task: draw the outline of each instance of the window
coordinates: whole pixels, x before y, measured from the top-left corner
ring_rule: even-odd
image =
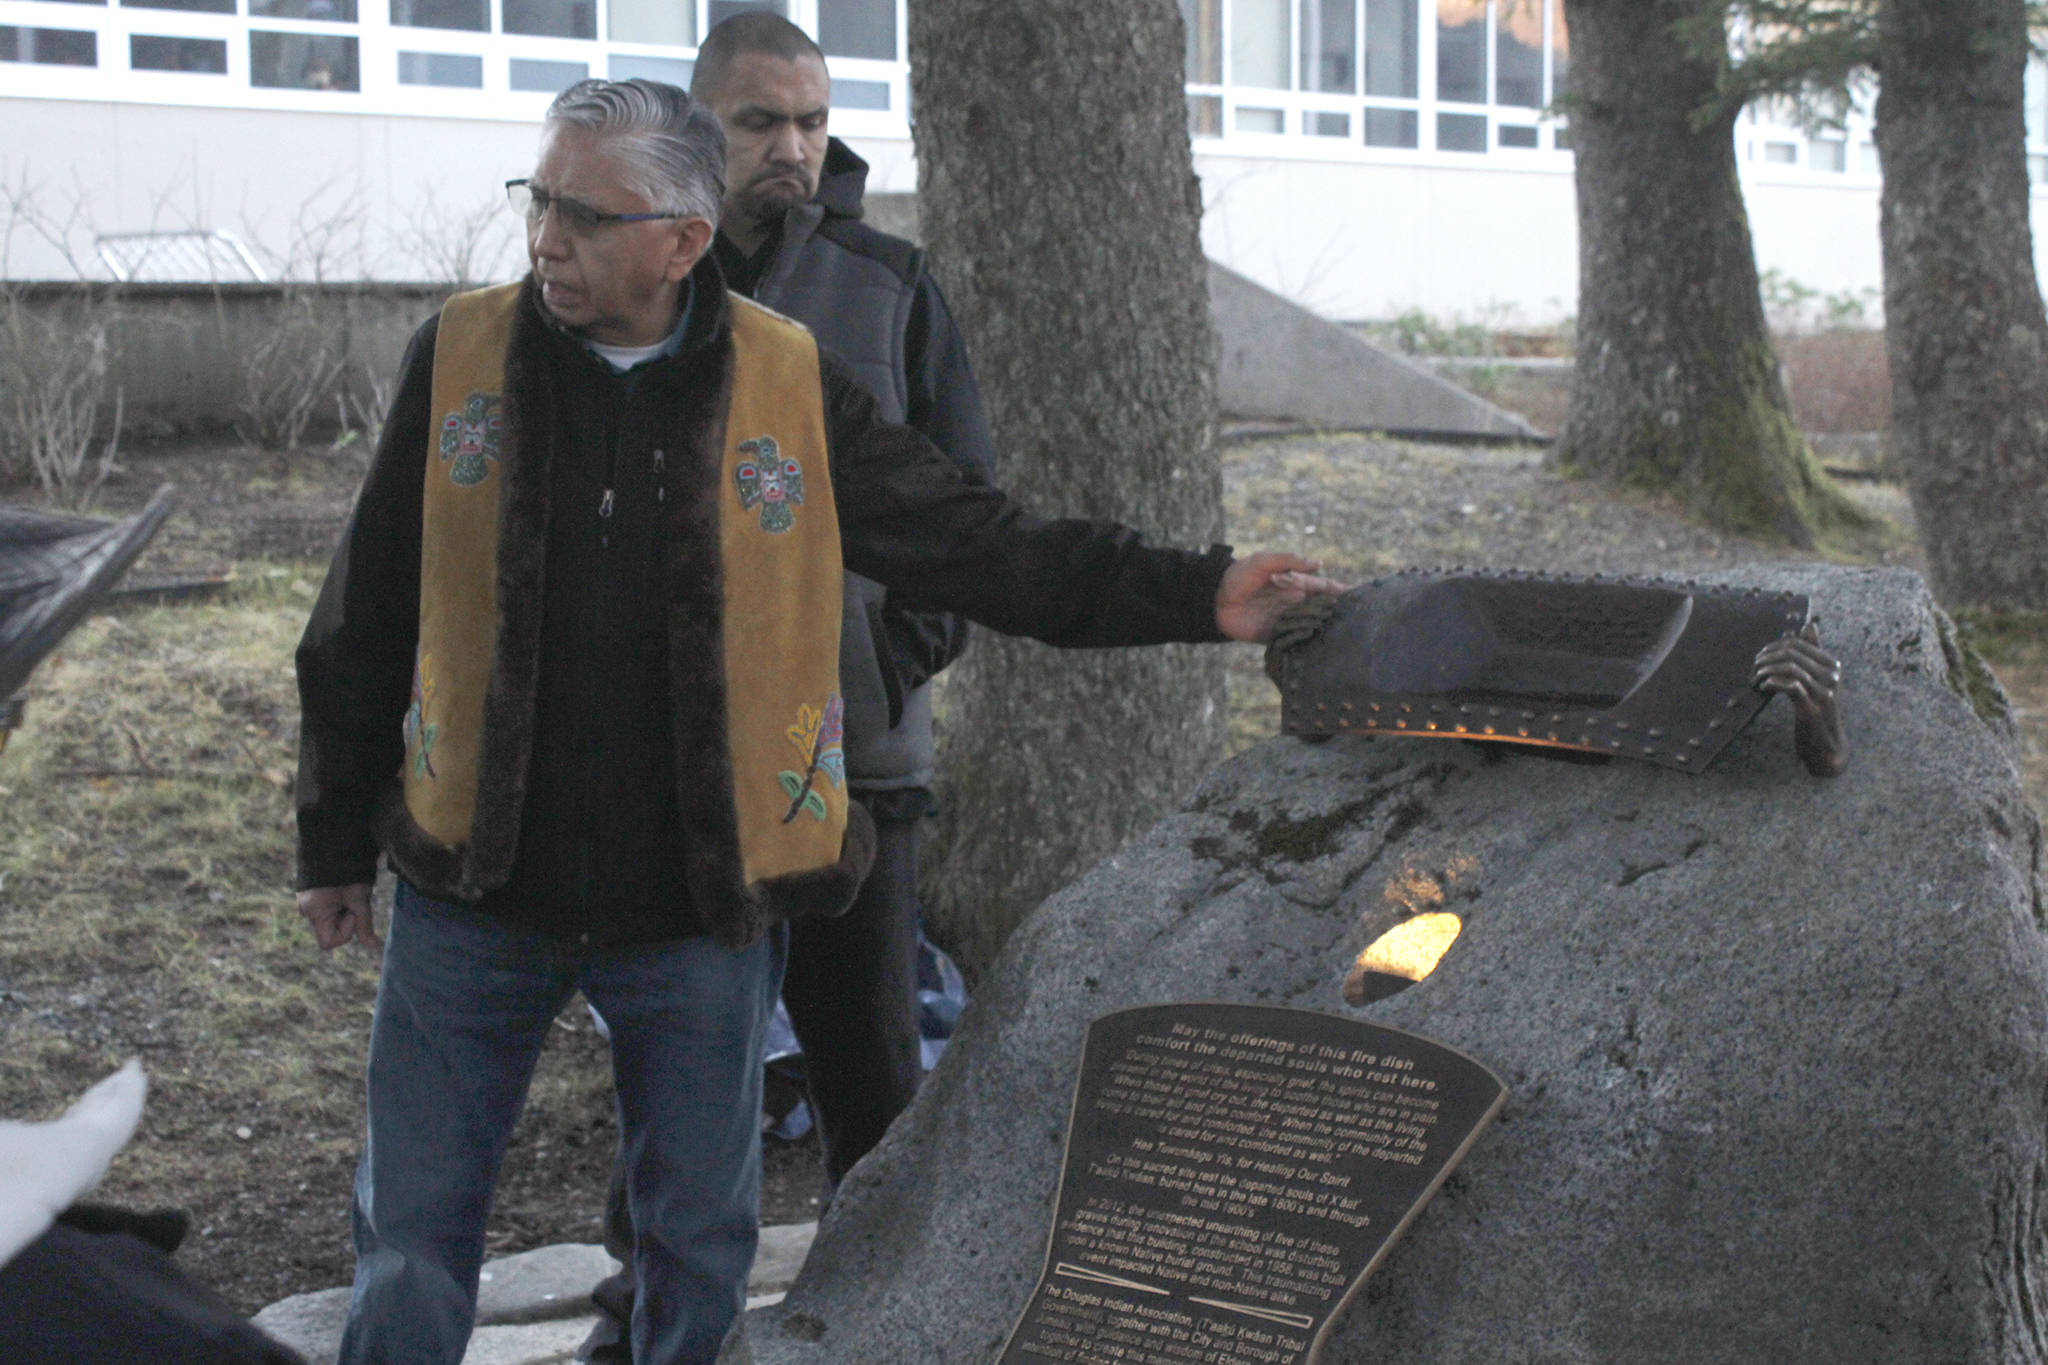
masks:
[[[829,104],[836,109],[854,109],[887,110],[890,106],[890,88],[887,82],[833,78],[830,82]]]
[[[123,8],[147,8],[152,9],[232,14],[236,13],[236,0],[122,0]]]
[[[481,32],[488,31],[490,26],[490,9],[488,0],[390,0],[391,23],[398,26]]]
[[[216,40],[137,34],[130,37],[130,69],[205,74],[225,74],[227,69],[227,46],[225,40]]]
[[[336,102],[362,113],[526,120],[538,113],[537,94],[552,94],[590,74],[650,79],[687,87],[708,24],[748,11],[785,14],[814,36],[827,52],[833,106],[846,116],[837,131],[858,136],[905,136],[909,115],[901,0],[0,0],[0,69],[71,67],[110,72],[43,81],[37,97],[286,109]],[[1233,0],[1186,0],[1213,16],[1220,42]],[[1288,80],[1297,61],[1291,25],[1276,49]],[[1275,104],[1286,135],[1301,136],[1299,109]],[[172,82],[142,72],[227,76],[227,82]],[[1324,125],[1357,118],[1329,95]],[[1235,109],[1219,101],[1213,113],[1218,132],[1227,132]],[[1262,0],[1284,16],[1304,0]],[[63,22],[45,28],[33,17],[38,10],[56,13]],[[1363,0],[1315,0],[1336,12]]]
[[[253,16],[299,20],[354,23],[357,17],[355,0],[249,0],[249,13]]]
[[[1484,103],[1486,98],[1486,48],[1487,0],[1438,0],[1437,31],[1437,96],[1439,100],[1468,103]]]
[[[1191,84],[1220,84],[1222,80],[1221,0],[1181,0],[1187,43],[1185,78]]]
[[[1355,94],[1358,87],[1357,52],[1357,7],[1354,0],[1300,0],[1301,88],[1315,92]]]
[[[754,10],[762,10],[788,17],[788,11],[784,0],[710,0],[707,9],[707,30],[733,15]]]
[[[1415,110],[1369,108],[1365,111],[1364,144],[1370,147],[1401,148],[1416,148],[1419,144],[1419,115]]]
[[[1451,113],[1438,113],[1436,126],[1438,150],[1466,153],[1482,153],[1488,150],[1487,133],[1487,120],[1485,116]]]
[[[360,89],[356,37],[263,31],[249,33],[250,77],[252,86],[320,91],[353,92]]]
[[[513,58],[509,61],[509,80],[511,90],[555,94],[575,83],[588,77],[588,67],[584,63]]]
[[[627,54],[616,54],[610,58],[610,78],[614,80],[645,78],[687,89],[694,69],[694,61]]]
[[[594,39],[596,35],[595,16],[595,0],[502,0],[503,28],[504,33],[579,39]]]
[[[1414,0],[1367,0],[1364,7],[1365,29],[1365,94],[1375,96],[1412,99],[1418,95],[1418,29]]]
[[[895,0],[818,0],[818,29],[816,37],[820,47],[827,55],[878,60],[895,60],[898,55]],[[851,107],[888,107],[884,105]]]
[[[1554,123],[1545,117],[1569,67],[1562,0],[1179,0],[1187,35],[1186,63],[1191,134],[1202,137],[1281,133],[1325,149],[1341,141],[1357,148],[1396,148],[1484,155],[1500,148],[1539,152],[1558,145]]]
[[[1839,138],[1814,138],[1808,140],[1808,165],[1812,170],[1833,173],[1842,173],[1847,171],[1847,143]]]
[[[481,56],[459,54],[412,52],[402,51],[397,54],[399,83],[409,85],[480,89],[483,85],[483,60]]]
[[[609,38],[614,41],[692,48],[699,41],[695,30],[695,6],[675,0],[611,0],[608,11]]]
[[[1568,92],[1568,74],[1570,62],[1569,40],[1561,1],[1549,11],[1549,44],[1551,68],[1548,99],[1554,104]]]
[[[1494,58],[1494,104],[1534,109],[1543,106],[1544,15],[1540,5],[1511,3],[1503,6],[1496,16]]]
[[[93,66],[97,65],[97,35],[93,32],[9,26],[0,26],[0,61],[49,65]]]
[[[1231,0],[1232,37],[1230,42],[1231,84],[1260,89],[1283,90],[1291,88],[1289,50],[1289,0]]]

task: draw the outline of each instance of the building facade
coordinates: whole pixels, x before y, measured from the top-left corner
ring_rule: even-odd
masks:
[[[767,7],[783,12],[819,39],[832,73],[833,127],[872,163],[871,191],[915,190],[903,0],[0,0],[0,171],[12,211],[5,270],[20,279],[107,268],[93,249],[98,236],[218,228],[242,238],[270,273],[396,279],[500,276],[518,267],[516,223],[500,209],[499,183],[531,168],[534,128],[555,90],[582,76],[649,76],[686,84],[699,35],[731,11]],[[1577,253],[1570,127],[1550,112],[1570,73],[1562,0],[1181,0],[1189,36],[1186,68],[1190,133],[1205,197],[1204,241],[1213,258],[1333,318],[1383,318],[1416,309],[1436,317],[1535,327],[1567,318],[1576,306]],[[1760,265],[1787,288],[1874,304],[1880,283],[1877,162],[1867,117],[1852,111],[1841,131],[1806,132],[1789,109],[1763,103],[1744,112],[1737,138]],[[2035,62],[2026,109],[2036,185],[2048,178],[2048,83]]]

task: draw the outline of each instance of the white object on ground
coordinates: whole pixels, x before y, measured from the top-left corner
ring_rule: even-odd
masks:
[[[94,1187],[104,1175],[114,1156],[128,1140],[139,1122],[148,1084],[138,1061],[133,1059],[95,1085],[57,1120],[43,1123],[0,1121],[0,1267],[49,1228],[57,1215]]]

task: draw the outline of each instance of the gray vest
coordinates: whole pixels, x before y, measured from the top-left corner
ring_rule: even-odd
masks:
[[[822,347],[848,368],[877,401],[882,418],[895,424],[905,421],[908,392],[903,362],[904,341],[914,290],[886,264],[851,251],[815,232],[825,213],[821,205],[811,202],[788,213],[776,259],[755,293],[757,300],[811,327]],[[847,572],[840,662],[841,686],[846,705],[844,746],[849,784],[859,790],[894,790],[929,786],[933,776],[934,748],[929,684],[907,689],[892,685],[895,675],[880,617],[886,591],[879,583]],[[890,727],[891,693],[900,693],[900,719]]]

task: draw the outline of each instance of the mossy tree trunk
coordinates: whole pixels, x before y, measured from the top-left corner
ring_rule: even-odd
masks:
[[[1876,135],[1884,172],[1882,221],[1888,349],[1892,377],[1894,431],[1938,597],[1951,604],[2048,610],[2048,325],[2034,267],[2022,112],[2027,35],[2024,0],[1887,0],[1880,11],[1880,89]]]
[[[1718,58],[1681,27],[1697,20],[1702,0],[1565,0],[1573,51],[1570,121],[1576,157],[1581,270],[1576,379],[1558,457],[1565,464],[1619,483],[1675,491],[1692,511],[1713,524],[1805,546],[1854,513],[1820,471],[1792,416],[1762,309],[1754,253],[1735,160],[1732,109],[1714,115]]]
[[[1215,351],[1185,110],[1182,21],[1174,0],[1039,0],[924,0],[909,8],[923,237],[969,345],[994,432],[998,482],[1036,512],[1123,520],[1159,541],[1199,547],[1221,537],[1221,478],[1213,440]],[[943,812],[926,847],[925,895],[935,934],[973,968],[985,966],[1025,912],[1185,798],[1221,753],[1223,698],[1221,651],[1211,647],[1064,652],[983,632],[948,676],[942,704],[939,776]]]

